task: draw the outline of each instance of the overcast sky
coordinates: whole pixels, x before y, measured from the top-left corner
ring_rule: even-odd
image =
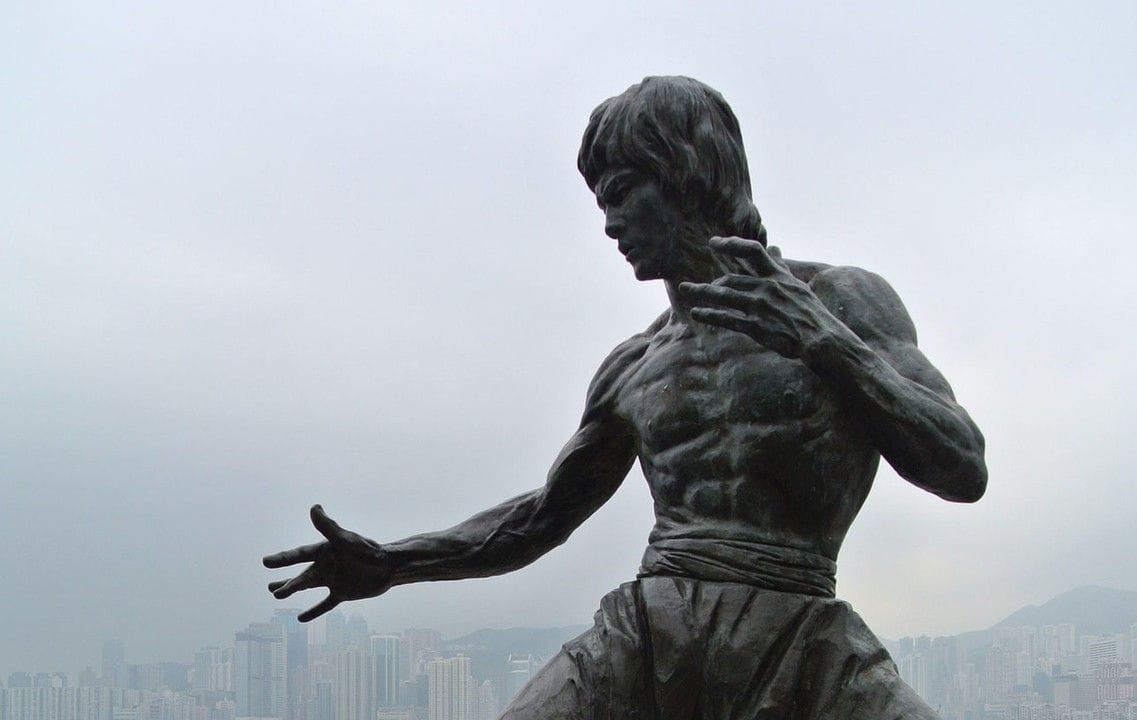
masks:
[[[1137,192],[1137,6],[1132,2],[984,2],[624,4],[469,3],[406,11],[401,3],[2,3],[0,23],[0,672],[96,666],[103,638],[123,638],[130,661],[181,659],[274,610],[260,556],[315,539],[306,511],[316,501],[343,524],[381,541],[445,526],[537,484],[578,421],[588,380],[611,346],[646,326],[667,303],[661,285],[636,283],[574,166],[579,139],[592,107],[648,74],[688,74],[719,88],[740,117],[759,205],[773,240],[789,257],[863,266],[888,277],[913,314],[925,349],[988,437],[989,493],[978,505],[951,505],[904,483],[885,467],[839,558],[838,590],[882,637],[984,628],[1018,607],[1088,582],[1137,590],[1137,483],[1134,473]],[[616,496],[565,545],[526,570],[499,579],[398,588],[381,599],[346,605],[380,629],[433,625],[451,635],[481,627],[588,623],[601,595],[634,575],[651,522],[649,495],[637,468]],[[297,595],[288,606],[314,605],[323,591]]]

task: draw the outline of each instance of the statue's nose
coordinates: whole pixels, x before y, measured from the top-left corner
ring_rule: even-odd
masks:
[[[619,239],[624,231],[625,223],[620,219],[611,214],[606,216],[605,229],[606,235],[613,239]]]

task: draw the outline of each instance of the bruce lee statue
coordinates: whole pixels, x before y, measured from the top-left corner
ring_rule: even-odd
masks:
[[[881,456],[908,482],[952,502],[975,502],[987,486],[983,438],[941,374],[918,349],[914,324],[887,281],[865,269],[789,259],[771,245],[755,205],[738,120],[718,92],[687,77],[651,77],[595,108],[584,134],[577,164],[605,216],[605,230],[640,280],[662,280],[671,304],[648,328],[618,345],[601,364],[588,390],[580,426],[555,460],[543,486],[484,511],[449,529],[382,544],[342,528],[315,505],[310,518],[325,540],[264,558],[270,569],[310,562],[298,576],[268,585],[276,599],[310,588],[327,587],[331,594],[299,617],[307,622],[347,600],[375,597],[399,584],[490,576],[521,568],[567,540],[571,533],[612,496],[638,458],[653,497],[655,521],[637,578],[602,597],[593,628],[568,643],[520,693],[502,716],[508,720],[629,718],[658,719],[786,718],[847,720],[937,717],[899,677],[889,654],[849,605],[835,598],[835,566],[843,538],[869,493]]]

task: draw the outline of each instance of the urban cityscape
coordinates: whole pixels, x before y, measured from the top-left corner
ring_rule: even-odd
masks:
[[[581,626],[535,630],[485,630],[448,641],[435,629],[406,629],[399,632],[375,631],[360,614],[331,613],[320,623],[300,624],[296,610],[280,610],[262,622],[253,622],[235,632],[230,643],[201,647],[190,660],[132,664],[122,641],[108,640],[103,644],[101,666],[77,672],[32,670],[13,672],[0,684],[0,720],[493,720],[564,642],[585,629]],[[1024,611],[989,629],[945,637],[906,637],[887,644],[901,676],[946,720],[1137,720],[1137,678],[1133,670],[1137,646],[1137,623],[1128,609],[1113,609],[1114,617],[1078,625],[1074,622],[1016,623]],[[1078,602],[1102,605],[1087,587]]]
[[[462,645],[460,640],[444,642],[439,630],[410,628],[398,633],[374,632],[360,614],[330,613],[322,623],[300,624],[297,610],[281,609],[264,622],[254,622],[234,633],[231,644],[206,646],[196,651],[191,662],[166,661],[140,664],[130,663],[123,642],[110,639],[103,644],[101,668],[86,668],[78,673],[16,671],[0,684],[0,720],[233,720],[251,718],[283,720],[492,720],[551,655],[550,649],[581,631],[583,627],[512,632],[514,646],[544,649],[544,654],[504,652],[504,658],[486,658],[485,637],[475,648]]]
[[[1028,625],[997,628],[986,633],[947,637],[905,637],[890,649],[902,678],[947,720],[1137,720],[1137,677],[1133,672],[1133,658],[1137,643],[1137,623],[1130,624],[1127,632],[1107,635],[1083,634],[1072,622],[1038,626]]]

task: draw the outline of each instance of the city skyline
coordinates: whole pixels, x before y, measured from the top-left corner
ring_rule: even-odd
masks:
[[[295,610],[277,609],[267,621],[254,621],[233,633],[231,643],[198,647],[190,664],[167,660],[154,663],[132,663],[121,640],[104,641],[101,666],[73,673],[15,671],[0,679],[0,720],[234,720],[251,717],[284,720],[494,720],[509,701],[555,652],[544,639],[512,640],[514,648],[470,655],[458,651],[462,638],[444,642],[439,631],[425,628],[394,631],[370,627],[360,614],[336,611],[310,626],[297,623]],[[1137,621],[1137,595],[1101,588],[1078,588],[1039,606],[1025,607],[990,629],[946,637],[912,636],[889,643],[901,677],[947,720],[1134,720],[1137,716]],[[1070,616],[1070,600],[1076,597],[1097,608],[1085,625],[1060,620]],[[1041,624],[1020,623],[1033,612],[1055,621]]]
[[[303,607],[269,606],[265,613],[267,620],[250,622],[242,629],[231,632],[222,631],[212,640],[200,641],[176,657],[189,658],[200,650],[223,646],[226,642],[270,628],[288,628],[285,635],[292,648],[306,644],[366,647],[374,652],[373,640],[401,636],[406,642],[433,647],[456,643],[481,632],[538,631],[558,631],[566,634],[566,638],[583,632],[590,625],[583,623],[566,623],[545,627],[529,627],[516,625],[500,628],[469,628],[457,633],[445,633],[427,626],[399,629],[394,626],[375,621],[357,607],[340,608],[309,623],[299,623],[295,619]],[[989,624],[964,629],[959,632],[946,635],[918,632],[896,637],[879,636],[890,650],[895,650],[904,638],[926,637],[933,639],[998,632],[1000,628],[1032,624],[1023,620],[1057,603],[1062,603],[1057,613],[1066,617],[1070,612],[1071,600],[1093,610],[1091,625],[1100,624],[1102,613],[1118,612],[1132,614],[1137,621],[1137,590],[1090,585],[1070,589],[1058,595],[1014,609],[998,616]],[[11,672],[26,671],[49,673],[62,671],[76,677],[87,668],[98,670],[106,677],[108,652],[120,662],[125,662],[128,651],[126,643],[116,637],[88,649],[83,655],[91,659],[85,662],[39,667],[0,667],[0,682]],[[170,661],[169,656],[151,657],[133,655],[135,663],[152,664]],[[294,649],[293,658],[300,657]],[[1063,624],[1077,625],[1063,620]]]

